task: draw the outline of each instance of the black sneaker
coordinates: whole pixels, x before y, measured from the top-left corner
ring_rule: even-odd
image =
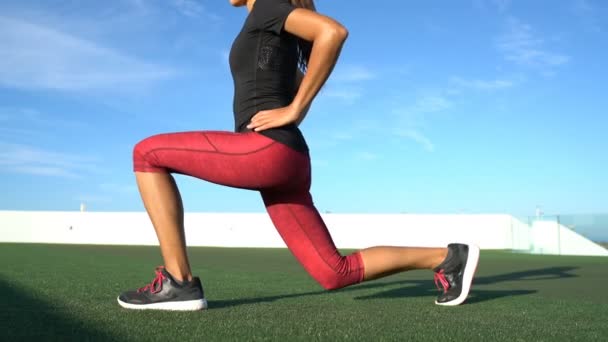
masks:
[[[119,304],[124,308],[145,310],[147,309],[157,310],[190,311],[201,310],[207,308],[207,303],[204,297],[204,293],[199,277],[194,277],[191,281],[179,283],[161,266],[156,268],[156,277],[151,283],[135,291],[128,291],[121,294],[117,299]]]
[[[443,287],[443,292],[437,298],[435,303],[439,305],[454,306],[461,304],[465,301],[471,288],[472,282],[479,260],[479,247],[469,244],[448,244],[448,256],[438,267],[434,269],[435,273],[434,279],[437,288],[441,290],[440,285]]]

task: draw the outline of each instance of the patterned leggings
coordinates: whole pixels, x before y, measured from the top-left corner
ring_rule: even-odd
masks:
[[[325,224],[314,205],[310,193],[311,173],[309,156],[255,132],[237,133],[214,131],[196,131],[155,135],[143,140],[136,145],[133,154],[135,172],[149,172],[179,173],[222,185],[259,191],[273,224],[292,253],[310,275],[324,288],[329,290],[340,288],[363,281],[364,276],[363,263],[359,251],[344,257],[338,252]]]

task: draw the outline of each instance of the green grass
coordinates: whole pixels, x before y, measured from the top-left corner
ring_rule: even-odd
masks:
[[[110,340],[114,341],[265,340],[293,341],[298,340],[343,340],[458,341],[469,340],[492,341],[604,341],[608,335],[608,296],[605,289],[608,282],[608,258],[539,256],[496,251],[483,251],[473,291],[467,304],[457,307],[441,307],[433,304],[436,293],[430,271],[414,271],[332,292],[324,292],[294,260],[286,249],[247,249],[189,248],[193,271],[202,277],[210,307],[207,311],[186,313],[129,311],[117,306],[116,297],[123,290],[143,286],[153,278],[153,267],[161,263],[157,247],[0,244],[0,328],[5,341],[24,340]]]

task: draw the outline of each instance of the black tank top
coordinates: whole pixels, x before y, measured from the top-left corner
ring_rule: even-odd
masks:
[[[286,18],[294,8],[288,0],[256,0],[253,7],[246,20],[242,29],[234,41],[230,53],[229,61],[235,89],[233,107],[235,122],[235,132],[241,132],[250,131],[246,127],[250,122],[251,118],[259,111],[273,109],[287,106],[292,102],[296,92],[297,50],[297,38],[283,29]],[[259,133],[301,152],[308,153],[308,148],[301,131],[293,124],[259,132]]]

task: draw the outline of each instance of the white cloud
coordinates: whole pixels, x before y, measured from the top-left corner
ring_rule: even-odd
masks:
[[[29,108],[7,107],[0,107],[0,121],[2,124],[0,127],[0,139],[14,142],[18,141],[29,142],[42,136],[49,136],[65,130],[79,130],[87,127],[87,123],[61,118],[56,115],[50,115],[42,113],[35,109]]]
[[[100,203],[108,203],[113,201],[114,199],[119,198],[124,199],[125,197],[134,196],[139,193],[134,179],[132,184],[104,183],[99,184],[97,190],[93,189],[90,193],[82,193],[73,197],[75,200],[86,205],[86,210],[92,210],[91,204]]]
[[[379,136],[384,138],[386,126],[381,120],[369,119],[363,119],[351,118],[338,129],[332,126],[327,129],[314,130],[309,133],[311,138],[309,142],[310,147],[314,149],[326,149],[335,147],[340,145],[344,146],[348,145],[350,147],[353,143],[353,141],[357,142],[361,137]]]
[[[587,0],[576,0],[573,5],[573,12],[581,19],[584,26],[587,30],[598,33],[602,31],[602,28],[599,22],[596,8]]]
[[[378,76],[368,68],[360,65],[347,65],[342,67],[337,67],[335,71],[332,75],[332,80],[338,82],[357,82],[371,80],[376,78]]]
[[[123,195],[137,193],[138,189],[136,184],[125,184],[107,183],[103,183],[99,185],[100,189],[105,192],[110,193],[114,195]]]
[[[206,7],[201,4],[201,1],[197,0],[171,0],[170,2],[173,7],[182,15],[188,17],[195,18],[199,18],[204,17],[214,21],[218,21],[222,19],[219,15],[213,12],[209,11]]]
[[[327,97],[345,102],[351,104],[355,102],[363,96],[363,82],[375,79],[377,75],[367,68],[359,65],[347,65],[345,66],[339,66],[334,70],[327,83],[322,89],[319,98]]]
[[[162,13],[167,14],[166,9],[174,10],[179,15],[192,18],[200,18],[204,17],[207,19],[216,20],[221,20],[220,16],[210,11],[203,5],[201,0],[171,0],[167,1],[165,0],[161,1],[139,0],[124,0],[131,9],[134,9],[140,12],[149,14],[154,13]]]
[[[142,9],[146,8],[146,0],[124,0],[130,5],[138,9]]]
[[[0,142],[0,171],[36,175],[70,177],[81,178],[82,174],[96,170],[95,163],[97,159],[71,154],[61,153],[27,145],[21,144],[4,143]]]
[[[17,137],[26,137],[30,139],[39,135],[39,132],[35,130],[29,129],[20,128],[12,127],[0,127],[0,137],[5,139],[9,138],[8,139],[12,140]]]
[[[80,203],[84,203],[86,207],[86,210],[91,210],[90,203],[108,203],[112,202],[112,198],[110,196],[90,195],[81,195],[73,197],[75,198],[73,199],[80,202]]]
[[[50,89],[72,91],[103,90],[110,91],[122,91],[144,87],[176,76],[177,72],[171,68],[146,62],[92,42],[52,28],[21,20],[0,16],[0,86],[25,89]]]
[[[371,161],[379,159],[379,155],[378,154],[366,151],[363,151],[356,154],[356,159],[357,159],[365,161]]]
[[[324,97],[328,97],[336,99],[349,103],[353,103],[362,96],[362,92],[358,89],[341,87],[337,86],[329,86],[323,91],[322,96]]]
[[[591,12],[593,11],[593,7],[588,0],[577,0],[574,2],[574,6],[575,10],[583,12]]]
[[[409,139],[421,145],[427,152],[434,152],[435,146],[432,142],[423,132],[423,128],[427,126],[429,115],[447,110],[453,107],[453,103],[447,98],[441,95],[434,94],[420,95],[412,105],[399,108],[392,111],[397,117],[393,132],[396,136]]]
[[[58,177],[79,178],[76,174],[69,171],[64,168],[60,167],[41,165],[17,165],[9,169],[10,170],[16,173],[33,175],[38,176],[54,176]]]
[[[88,125],[83,122],[61,119],[56,116],[50,117],[33,108],[4,107],[0,107],[0,121],[5,121],[11,123],[17,123],[21,127],[26,126],[30,127],[35,126],[40,126],[58,128],[82,128]]]
[[[570,57],[566,55],[552,52],[548,50],[544,47],[545,43],[538,35],[530,25],[522,23],[518,19],[511,18],[508,22],[508,32],[498,38],[497,46],[504,54],[505,59],[519,65],[548,69],[568,63]]]
[[[491,0],[491,1],[499,10],[499,11],[503,12],[507,10],[511,4],[511,0]]]
[[[448,109],[452,107],[452,103],[447,98],[440,96],[429,96],[423,98],[418,104],[418,110],[428,112],[433,112],[442,111]]]
[[[492,10],[497,9],[498,11],[502,13],[507,12],[510,6],[511,6],[512,0],[473,0],[473,5],[477,7],[478,8],[485,10],[491,9]]]
[[[405,129],[397,131],[397,135],[403,137],[410,139],[421,145],[423,148],[429,152],[433,152],[435,150],[435,146],[430,139],[426,137],[423,133],[415,129]]]
[[[429,126],[430,121],[437,118],[440,114],[453,108],[457,100],[457,96],[461,96],[467,90],[472,90],[491,91],[513,87],[516,83],[521,81],[521,77],[514,77],[514,80],[508,79],[497,79],[491,80],[473,79],[469,79],[462,77],[452,77],[449,81],[449,85],[430,91],[424,92],[417,96],[411,104],[402,105],[397,103],[394,107],[392,114],[395,115],[395,124],[393,130],[393,134],[401,138],[407,138],[419,144],[427,151],[432,152],[436,149],[435,145],[425,134]]]
[[[348,141],[354,139],[354,135],[352,133],[346,132],[336,131],[331,134],[332,139],[340,141]]]
[[[445,97],[438,95],[427,95],[419,98],[415,104],[411,108],[406,109],[406,112],[421,113],[431,113],[446,110],[452,107],[452,102]]]
[[[180,13],[186,16],[194,17],[198,17],[202,15],[205,11],[203,6],[197,1],[193,0],[172,0],[173,4]]]
[[[515,82],[511,80],[501,79],[490,80],[468,79],[463,78],[459,77],[453,77],[450,81],[455,85],[459,87],[469,88],[479,90],[494,90],[508,88],[515,86]]]

